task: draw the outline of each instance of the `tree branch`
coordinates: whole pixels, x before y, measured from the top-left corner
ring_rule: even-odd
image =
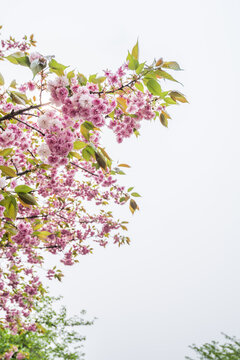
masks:
[[[51,104],[49,103],[44,103],[46,104],[32,105],[26,108],[15,111],[13,110],[9,113],[8,114],[3,116],[0,118],[0,122],[4,121],[5,120],[9,120],[13,118],[15,116],[23,114],[27,111],[34,109],[41,108],[39,107],[45,106]]]

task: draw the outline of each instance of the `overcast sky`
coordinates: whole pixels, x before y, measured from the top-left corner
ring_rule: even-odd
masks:
[[[169,109],[173,119],[166,130],[159,122],[146,122],[142,128],[140,139],[133,138],[118,146],[108,133],[105,137],[105,144],[114,159],[131,164],[126,176],[119,179],[125,184],[134,185],[136,190],[144,196],[140,201],[140,211],[132,217],[130,229],[131,245],[120,249],[113,247],[97,250],[94,255],[82,257],[78,266],[68,268],[63,284],[51,283],[52,294],[64,294],[64,301],[72,315],[83,308],[98,319],[93,327],[87,331],[86,360],[183,360],[188,353],[187,345],[218,339],[221,331],[240,337],[240,280],[240,241],[239,234],[240,206],[239,133],[240,129],[239,108],[239,70],[240,66],[239,33],[240,0],[209,0],[133,1],[44,1],[1,1],[1,21],[6,31],[19,36],[34,33],[38,41],[40,51],[46,55],[55,54],[58,61],[73,66],[85,74],[95,73],[107,68],[116,69],[125,59],[127,52],[139,37],[141,61],[162,57],[166,60],[177,60],[185,71],[175,74],[184,85],[184,89],[171,83],[166,83],[166,88],[177,88],[186,95],[190,104]]]

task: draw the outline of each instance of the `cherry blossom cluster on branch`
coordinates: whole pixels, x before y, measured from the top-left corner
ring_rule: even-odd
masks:
[[[128,54],[126,61],[115,73],[107,70],[99,77],[95,74],[88,77],[63,65],[50,56],[45,56],[37,52],[30,52],[31,46],[36,46],[32,35],[29,40],[26,36],[21,43],[12,38],[1,41],[0,58],[13,64],[13,70],[21,71],[21,65],[29,68],[29,81],[19,85],[14,80],[6,86],[3,74],[0,74],[0,243],[1,266],[0,271],[0,312],[2,316],[1,325],[10,327],[14,333],[20,328],[35,330],[37,325],[29,322],[28,318],[35,300],[44,295],[45,290],[37,272],[37,267],[44,265],[44,253],[59,254],[64,265],[72,265],[78,261],[79,255],[92,254],[95,242],[104,247],[111,241],[118,245],[131,242],[125,234],[127,222],[116,219],[112,211],[113,204],[124,205],[128,203],[132,214],[139,208],[135,200],[139,194],[118,184],[116,175],[123,174],[122,168],[130,165],[114,163],[101,141],[101,133],[105,128],[112,129],[119,143],[133,135],[138,136],[142,121],[157,119],[166,127],[170,116],[166,110],[169,105],[187,102],[183,94],[174,90],[162,90],[159,82],[165,79],[177,82],[167,70],[181,70],[177,62],[154,61],[149,67],[145,62],[139,63],[138,42]],[[55,267],[47,270],[47,278],[61,280],[63,273]]]

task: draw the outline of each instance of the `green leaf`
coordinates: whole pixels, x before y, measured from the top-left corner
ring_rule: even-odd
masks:
[[[76,140],[73,145],[73,147],[75,150],[79,150],[87,146],[88,145],[84,142],[77,140]]]
[[[160,96],[162,91],[161,92],[161,87],[157,81],[153,79],[150,79],[147,83],[146,85],[148,89],[153,95],[157,95]]]
[[[17,60],[17,58],[20,58],[24,56],[24,53],[22,52],[16,52],[12,54],[11,54],[6,57],[6,59],[12,63],[17,65],[19,64]]]
[[[123,171],[118,168],[115,168],[116,173],[120,175],[126,175]]]
[[[144,87],[142,83],[135,83],[135,87],[142,92],[144,92]]]
[[[40,224],[35,225],[33,229],[35,230],[39,230],[44,224],[42,223],[38,223]]]
[[[31,63],[30,68],[32,70],[33,76],[34,77],[46,67],[46,62],[43,62],[38,59],[39,60],[35,60]]]
[[[138,40],[137,42],[133,48],[132,51],[132,55],[137,61],[139,58],[139,51]]]
[[[99,84],[103,83],[106,79],[106,77],[102,76],[97,78],[93,81],[98,84]]]
[[[149,71],[149,73],[148,71],[144,77],[145,82],[147,83],[148,80],[153,79],[157,80],[158,78],[157,74],[155,74],[157,73],[153,71]]]
[[[160,115],[160,122],[161,122],[163,126],[168,127],[168,120],[164,113],[162,112]]]
[[[17,89],[16,88],[17,83],[15,79],[13,80],[12,80],[9,86],[9,87]]]
[[[64,65],[57,62],[56,60],[52,59],[49,63],[49,65],[50,71],[55,73],[59,76],[63,76],[64,74],[64,70],[69,66],[64,66]]]
[[[84,74],[78,73],[77,77],[78,81],[81,86],[85,86],[87,82],[87,78],[83,75]]]
[[[133,130],[133,131],[136,137],[140,136],[140,132],[136,129]]]
[[[32,191],[33,191],[33,189],[26,185],[17,185],[19,186],[15,187],[14,191],[17,193],[28,193]]]
[[[7,149],[0,150],[0,156],[7,156],[12,152],[13,148],[5,148]]]
[[[136,70],[136,73],[139,75],[142,71],[144,69],[145,63],[146,62],[142,63],[141,63]]]
[[[91,82],[95,82],[94,81],[96,78],[97,74],[93,74],[89,76],[89,80],[87,81]]]
[[[169,61],[171,62],[164,62],[162,65],[163,68],[167,68],[173,70],[182,70],[177,62],[173,61]]]
[[[21,65],[26,67],[30,67],[30,62],[28,56],[23,56],[21,57],[16,57],[15,59],[19,65]]]
[[[82,134],[86,140],[89,140],[90,138],[89,130],[82,124],[80,130]]]
[[[0,72],[0,86],[4,85],[5,82],[2,74]]]
[[[4,175],[11,177],[15,177],[17,175],[15,170],[14,170],[11,168],[10,167],[1,165],[0,168],[0,169]]]
[[[90,160],[92,157],[95,158],[95,152],[94,150],[91,146],[87,145],[82,151],[82,156],[86,161],[90,161]]]
[[[28,193],[19,192],[18,195],[19,197],[25,204],[30,205],[37,205],[36,199],[33,197],[34,196]]]
[[[74,70],[71,71],[67,73],[67,77],[70,81],[75,75]]]
[[[51,168],[52,168],[52,166],[48,164],[41,164],[40,167],[41,168],[45,170],[47,170]]]
[[[131,187],[126,191],[131,192],[132,191],[134,187]]]
[[[174,100],[170,97],[165,97],[164,100],[167,104],[172,105],[173,104],[177,104],[175,100]]]
[[[77,152],[71,151],[70,153],[69,151],[68,157],[71,158],[71,157],[75,157],[80,160],[83,160],[79,153]]]
[[[51,236],[51,233],[47,231],[35,231],[31,234],[34,236],[36,236],[41,240],[46,240],[46,239],[50,234]]]
[[[5,201],[5,209],[4,214],[5,216],[15,220],[17,214],[18,208],[16,200],[14,196],[10,195],[4,199]]]
[[[17,230],[13,223],[8,222],[4,224],[4,229],[5,229],[12,235],[16,235],[18,231]]]
[[[102,153],[105,157],[106,158],[111,162],[113,160],[111,158],[105,150],[104,148],[100,147],[97,148],[100,149]]]
[[[7,212],[9,217],[15,220],[16,218],[17,213],[18,209],[17,204],[15,198],[13,201],[13,198],[8,208]]]
[[[102,76],[103,77],[98,77],[97,79],[97,74],[92,74],[94,75],[90,75],[89,78],[89,82],[96,84],[100,84],[105,81],[106,77]]]
[[[114,118],[115,112],[113,111],[109,114],[108,115],[112,120],[114,120]]]
[[[85,122],[81,124],[81,126],[80,130],[82,134],[86,139],[87,140],[89,140],[90,136],[89,131],[94,129],[95,128],[93,124],[91,122],[87,121],[85,121]]]
[[[102,155],[97,152],[95,152],[95,154],[96,160],[98,164],[102,169],[106,170],[107,166],[105,159],[104,159]]]
[[[82,157],[85,159],[83,160],[90,161],[91,157],[92,157],[90,153],[85,149],[83,149],[82,152]]]
[[[10,91],[10,96],[13,102],[17,104],[25,105],[28,100],[27,96],[23,93],[15,91]]]
[[[95,128],[92,122],[88,121],[85,121],[82,125],[88,129],[89,130],[93,130]]]
[[[127,58],[128,64],[128,68],[131,70],[136,70],[138,68],[139,64],[138,60],[131,55],[129,51],[128,54]]]
[[[141,197],[141,195],[137,194],[139,193],[134,192],[130,194],[135,197]]]
[[[158,75],[162,78],[170,80],[181,84],[180,82],[175,79],[168,73],[162,70],[158,69],[155,71],[157,75]]]
[[[171,98],[175,101],[178,101],[184,103],[188,103],[188,102],[185,96],[181,93],[177,91],[171,91],[169,94]]]

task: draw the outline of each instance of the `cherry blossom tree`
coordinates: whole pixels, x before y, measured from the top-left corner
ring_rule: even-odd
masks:
[[[29,68],[29,77],[25,83],[18,85],[14,79],[9,83],[5,83],[4,74],[0,74],[0,232],[1,239],[0,252],[1,261],[0,276],[0,290],[1,324],[15,333],[20,329],[35,331],[37,325],[28,319],[35,300],[44,296],[45,290],[38,273],[38,268],[43,266],[46,253],[62,256],[60,262],[66,265],[72,265],[78,261],[79,256],[93,253],[95,243],[105,247],[110,241],[117,245],[129,244],[130,240],[126,234],[126,221],[116,219],[112,211],[113,203],[123,207],[127,204],[133,214],[138,208],[136,198],[140,196],[132,187],[127,189],[117,182],[116,175],[123,174],[123,169],[127,164],[116,164],[112,159],[106,144],[102,144],[101,135],[105,128],[110,128],[118,143],[132,136],[138,136],[142,121],[160,119],[161,124],[167,127],[170,116],[166,109],[171,105],[188,102],[180,91],[162,89],[160,82],[167,80],[177,82],[168,71],[181,69],[176,61],[165,62],[162,58],[149,65],[139,61],[139,53],[138,42],[128,54],[125,62],[114,72],[107,70],[100,76],[95,74],[88,77],[60,63],[52,56],[47,56],[31,50],[37,45],[32,35],[19,41],[12,37],[6,40],[1,39],[0,60],[11,62],[13,74],[23,67]],[[47,271],[47,278],[61,280],[63,273],[55,266]]]

